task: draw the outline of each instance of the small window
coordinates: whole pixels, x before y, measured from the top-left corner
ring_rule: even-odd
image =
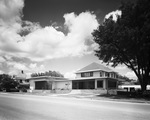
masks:
[[[111,78],[114,78],[114,74],[112,72],[111,74]]]
[[[25,82],[29,82],[28,78],[26,81],[25,79]]]
[[[104,72],[100,71],[100,77],[103,77],[103,73]]]
[[[109,73],[106,72],[105,75],[105,77],[109,77]]]
[[[97,88],[103,88],[103,81],[97,81]]]

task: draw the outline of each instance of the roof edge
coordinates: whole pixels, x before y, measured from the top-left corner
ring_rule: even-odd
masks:
[[[100,69],[94,69],[92,70],[79,71],[75,72],[76,73],[89,72],[101,71],[108,72],[118,73],[112,70],[108,71]]]

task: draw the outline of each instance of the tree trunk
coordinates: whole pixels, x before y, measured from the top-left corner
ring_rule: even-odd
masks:
[[[141,84],[141,89],[143,93],[147,88],[147,84]]]
[[[144,78],[140,79],[142,78],[138,78],[140,83],[142,92],[144,92],[147,88],[147,82]]]

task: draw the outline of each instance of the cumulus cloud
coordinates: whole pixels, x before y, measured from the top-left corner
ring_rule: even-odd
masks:
[[[1,20],[0,24],[3,24],[1,23],[5,24],[8,23],[6,24],[11,25],[10,23],[12,23],[16,24],[16,20],[17,22],[21,21],[21,15],[22,9],[24,6],[24,0],[1,0],[0,3],[0,22]]]
[[[124,75],[131,79],[137,79],[137,77],[133,71],[129,72],[128,72]]]
[[[86,54],[90,54],[96,46],[96,44],[92,41],[92,37],[91,32],[98,27],[98,23],[94,14],[90,12],[83,12],[78,15],[74,13],[68,13],[63,16],[65,20],[64,26],[68,29],[68,33],[66,34],[56,29],[58,28],[53,26],[47,26],[43,28],[41,27],[39,23],[35,23],[28,21],[23,21],[22,18],[23,15],[22,10],[24,6],[24,0],[1,0],[0,3],[0,53],[2,53],[2,55],[6,55],[16,57],[25,57],[35,61],[42,61],[46,59],[50,59],[63,57],[70,56],[80,56]]]
[[[44,65],[39,65],[38,67],[37,63],[31,63],[29,66],[29,71],[33,73],[34,72],[38,73],[39,72],[45,72],[46,70],[46,69]]]
[[[40,66],[35,63],[28,64],[21,62],[15,62],[13,58],[27,58],[33,61],[45,61],[43,60],[58,58],[72,56],[80,56],[92,53],[97,46],[92,40],[92,36],[91,34],[99,25],[95,15],[91,12],[87,11],[79,14],[78,15],[73,12],[71,13],[67,13],[63,16],[65,21],[63,27],[67,28],[68,32],[63,32],[59,30],[56,24],[43,27],[40,26],[40,23],[36,23],[28,21],[23,21],[22,18],[23,14],[22,10],[24,6],[24,0],[0,0],[0,54],[4,57],[0,57],[0,62],[5,62],[11,74],[16,74],[20,70],[24,70],[29,71],[34,70],[31,72],[44,71],[45,67],[41,64]]]
[[[95,15],[89,12],[84,12],[77,15],[74,13],[69,13],[64,15],[65,23],[64,23],[66,27],[67,27],[69,31],[67,35],[66,35],[62,32],[57,30],[57,29],[52,26],[46,26],[45,28],[41,28],[37,29],[33,32],[24,37],[25,40],[21,42],[19,42],[19,46],[24,50],[24,54],[23,55],[36,61],[48,59],[57,58],[68,56],[80,56],[82,55],[91,53],[96,46],[96,44],[92,41],[92,37],[91,33],[94,32],[92,31],[98,27],[98,23]]]
[[[4,58],[0,56],[0,63],[5,62],[5,59]]]
[[[23,70],[28,70],[28,69],[25,63],[21,63],[13,61],[9,61],[9,63],[7,60],[7,64],[8,66],[14,68],[12,69]]]
[[[64,75],[65,78],[74,79],[75,79],[76,76],[75,71],[70,71],[72,72],[66,72]]]
[[[4,72],[0,70],[0,74],[4,74]]]
[[[6,63],[8,68],[9,68],[9,74],[12,75],[16,75],[20,73],[22,69],[27,75],[28,73],[28,76],[33,73],[36,72],[37,73],[41,72],[45,72],[45,70],[46,70],[44,65],[39,65],[36,63],[31,63],[29,64],[21,62],[10,61],[6,61],[8,62]]]
[[[107,19],[112,16],[113,20],[116,21],[117,21],[117,17],[120,16],[121,16],[122,12],[119,10],[115,10],[117,11],[113,11],[109,13],[105,16],[105,19]]]

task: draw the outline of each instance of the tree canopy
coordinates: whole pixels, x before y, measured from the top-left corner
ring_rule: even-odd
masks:
[[[40,73],[32,73],[31,76],[32,77],[45,76],[59,77],[64,77],[61,73],[54,71],[46,71],[48,72]]]
[[[3,90],[1,89],[9,90],[13,88],[14,88],[18,87],[19,83],[13,79],[10,75],[4,74],[0,74],[0,89]]]
[[[112,20],[112,16],[104,21],[101,25],[99,25],[98,29],[93,32],[94,41],[99,45],[99,47],[95,52],[96,56],[100,59],[109,64],[109,63],[113,63],[112,67],[113,66],[115,67],[119,64],[124,64],[129,68],[134,71],[134,72],[138,79],[141,85],[142,91],[146,90],[146,87],[149,82],[150,84],[150,1],[148,0],[137,0],[136,3],[129,3],[131,2],[126,3],[122,3],[119,9],[122,13],[120,17],[119,15],[117,21]]]

